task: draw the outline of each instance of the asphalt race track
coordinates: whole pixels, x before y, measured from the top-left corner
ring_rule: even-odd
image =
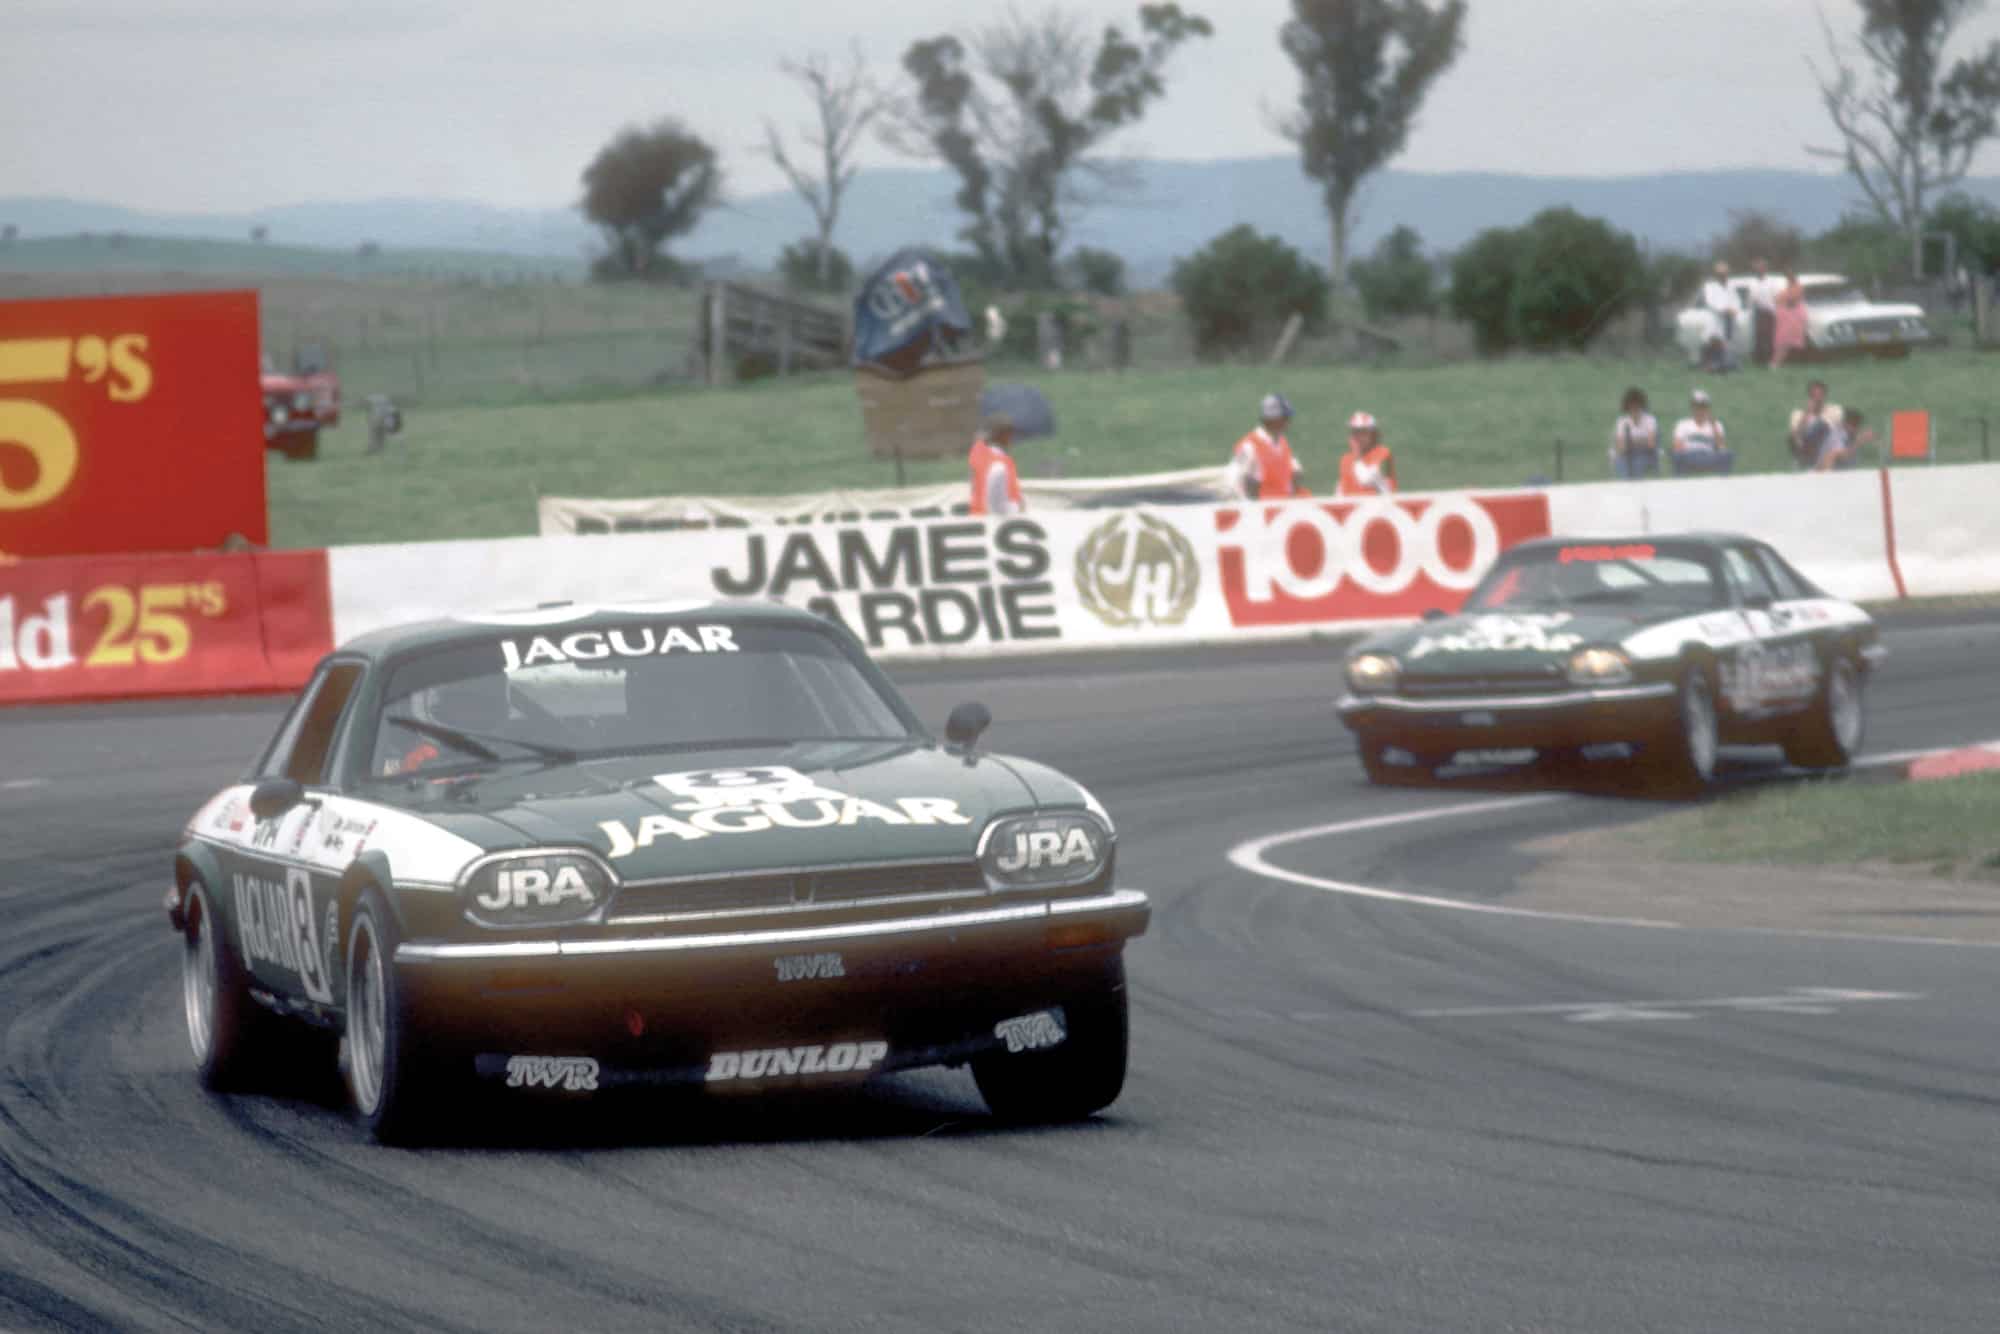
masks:
[[[1533,782],[1459,782],[1415,793],[1369,789],[1332,710],[1332,650],[1293,648],[901,673],[927,719],[972,696],[994,708],[993,746],[1053,761],[1093,785],[1120,823],[1122,882],[1154,895],[1154,927],[1129,956],[1135,1006],[1132,1074],[1122,1100],[1089,1124],[1026,1131],[993,1125],[963,1072],[898,1077],[850,1094],[759,1100],[646,1099],[620,1108],[474,1103],[462,1144],[415,1153],[374,1148],[346,1120],[325,1047],[308,1041],[268,1095],[212,1098],[195,1085],[180,1012],[178,950],[158,906],[178,826],[264,742],[280,705],[270,700],[5,711],[0,726],[0,1328],[1101,1330],[1993,1330],[2000,1327],[2000,950],[1914,941],[1632,927],[1521,917],[1330,893],[1239,869],[1230,849],[1280,831],[1477,803],[1484,812],[1383,824],[1273,848],[1269,862],[1304,876],[1505,906],[1520,837],[1649,813],[1650,802],[1607,791],[1514,803]],[[2000,737],[2000,624],[1899,623],[1870,697],[1871,750]],[[1735,781],[1772,779],[1775,762],[1750,753]]]

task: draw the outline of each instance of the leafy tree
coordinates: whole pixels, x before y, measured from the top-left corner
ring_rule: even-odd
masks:
[[[1449,302],[1453,314],[1471,324],[1480,350],[1493,354],[1516,344],[1539,350],[1586,347],[1607,322],[1646,295],[1652,278],[1633,238],[1604,222],[1563,207],[1542,212],[1518,229],[1493,228],[1482,233],[1454,258]]]
[[[1759,210],[1731,210],[1731,227],[1713,244],[1714,258],[1727,262],[1737,271],[1748,270],[1757,258],[1765,259],[1773,272],[1782,273],[1796,266],[1804,248],[1804,237],[1801,231],[1770,214]]]
[[[1112,251],[1090,247],[1079,247],[1071,253],[1066,264],[1074,286],[1083,291],[1107,297],[1116,297],[1124,294],[1126,285],[1126,265],[1122,257]]]
[[[1842,146],[1809,151],[1841,161],[1880,220],[1896,227],[1905,237],[1911,273],[1919,272],[1927,199],[1963,180],[1981,143],[2000,134],[2000,39],[1947,67],[1945,50],[1963,23],[1984,8],[1986,0],[1860,0],[1862,27],[1859,35],[1860,63],[1851,62],[1825,28],[1833,71],[1818,76],[1823,101]]]
[[[1325,272],[1277,237],[1260,235],[1246,223],[1221,234],[1193,255],[1174,264],[1170,282],[1192,324],[1197,354],[1208,359],[1268,344],[1294,312],[1304,317],[1307,331],[1315,331],[1325,323],[1328,295]]]
[[[1971,197],[1962,192],[1954,192],[1943,199],[1933,208],[1926,222],[1926,232],[1947,232],[1955,238],[1959,262],[1974,274],[1984,274],[2000,270],[2000,209],[1989,202]]]
[[[1837,272],[1859,283],[1870,284],[1897,277],[1907,271],[1908,256],[1903,233],[1896,226],[1873,217],[1851,215],[1832,228],[1808,241],[1805,264],[1809,267]]]
[[[600,151],[582,174],[584,215],[605,231],[608,251],[594,270],[602,276],[661,278],[675,268],[660,251],[665,241],[688,232],[720,200],[721,176],[713,148],[674,119],[666,118],[649,127],[627,127]]]
[[[1418,0],[1292,0],[1293,18],[1280,27],[1280,45],[1299,70],[1302,81],[1296,111],[1281,123],[1281,130],[1299,145],[1305,174],[1321,183],[1332,227],[1333,282],[1346,281],[1349,230],[1355,194],[1364,179],[1402,151],[1417,113],[1433,82],[1453,61],[1461,49],[1466,0],[1442,0],[1434,5]]]
[[[855,284],[855,272],[851,259],[835,245],[823,244],[820,237],[808,237],[785,247],[779,258],[779,271],[787,286],[801,290],[837,294],[849,292]]]
[[[1644,294],[1644,265],[1634,238],[1599,219],[1587,217],[1565,207],[1542,211],[1524,227],[1516,254],[1511,301],[1513,329],[1522,345],[1539,350],[1586,347],[1602,328]]]
[[[1138,7],[1139,33],[1135,41],[1114,25],[1106,28],[1093,49],[1079,20],[1054,9],[1035,19],[1011,9],[1003,20],[966,39],[948,34],[913,43],[902,60],[911,88],[894,106],[883,133],[892,148],[945,164],[960,180],[955,202],[969,220],[960,235],[1014,287],[1046,287],[1054,280],[1056,259],[1075,213],[1088,202],[1087,185],[1109,190],[1129,182],[1099,152],[1113,135],[1135,123],[1164,91],[1164,68],[1183,42],[1212,33],[1210,22],[1171,3],[1146,3]]]
[[[1515,341],[1512,289],[1521,238],[1516,228],[1489,228],[1478,235],[1452,258],[1448,307],[1452,315],[1470,325],[1479,351],[1489,354],[1502,352]]]
[[[818,125],[800,131],[801,142],[819,158],[815,165],[794,162],[774,121],[766,120],[766,152],[812,211],[816,228],[813,281],[796,285],[824,290],[843,290],[851,279],[836,279],[833,270],[833,236],[844,196],[858,168],[853,155],[866,128],[883,110],[887,100],[867,74],[858,45],[845,72],[836,69],[824,54],[815,52],[802,61],[782,61],[779,69],[804,86],[813,103]]]
[[[1429,314],[1436,308],[1435,275],[1431,261],[1423,254],[1421,236],[1408,225],[1399,225],[1377,245],[1369,258],[1354,263],[1351,275],[1369,316],[1378,319],[1395,316]]]
[[[1709,271],[1709,263],[1697,256],[1684,252],[1668,250],[1654,254],[1646,263],[1646,288],[1652,300],[1668,303],[1683,303],[1696,293]]]

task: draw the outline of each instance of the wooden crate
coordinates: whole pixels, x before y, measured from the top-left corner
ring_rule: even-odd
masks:
[[[875,458],[925,459],[960,456],[969,448],[978,428],[980,395],[984,387],[983,361],[968,360],[922,367],[905,377],[895,377],[865,368],[856,368],[856,386],[871,454]]]

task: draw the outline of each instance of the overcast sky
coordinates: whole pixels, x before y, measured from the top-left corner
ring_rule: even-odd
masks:
[[[988,22],[1005,1],[687,0],[5,0],[0,42],[0,195],[60,195],[172,211],[223,211],[316,200],[435,195],[516,207],[572,204],[581,167],[621,124],[677,114],[722,149],[731,192],[739,197],[782,184],[756,152],[766,115],[789,125],[805,119],[804,95],[775,70],[778,59],[855,43],[885,75],[911,40]],[[1437,85],[1397,167],[1604,176],[1732,166],[1817,168],[1803,147],[1827,136],[1805,55],[1822,53],[1819,10],[1844,37],[1858,24],[1853,0],[1471,0],[1465,53]],[[1139,157],[1215,158],[1289,152],[1269,123],[1296,91],[1295,74],[1275,44],[1288,0],[1193,0],[1219,30],[1177,58],[1166,95],[1122,146]],[[1064,0],[1063,9],[1131,29],[1135,0]],[[2000,16],[1989,10],[1967,29],[1955,51],[2000,35]],[[1975,172],[2000,172],[2000,151],[1989,145]],[[866,161],[902,161],[871,142]]]

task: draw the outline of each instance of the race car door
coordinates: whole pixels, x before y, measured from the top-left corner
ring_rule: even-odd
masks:
[[[1729,544],[1722,549],[1724,569],[1750,632],[1748,639],[1729,653],[1721,663],[1720,684],[1727,707],[1738,716],[1753,719],[1796,711],[1810,702],[1818,688],[1820,665],[1813,639],[1813,626],[1803,607],[1776,584],[1765,563],[1745,544]]]
[[[285,778],[301,784],[305,797],[280,815],[256,823],[235,853],[229,896],[240,956],[260,984],[278,995],[331,1006],[337,951],[337,909],[332,878],[312,863],[307,850],[321,816],[333,739],[363,669],[360,663],[336,662],[324,666],[307,688],[259,766],[254,782]]]

